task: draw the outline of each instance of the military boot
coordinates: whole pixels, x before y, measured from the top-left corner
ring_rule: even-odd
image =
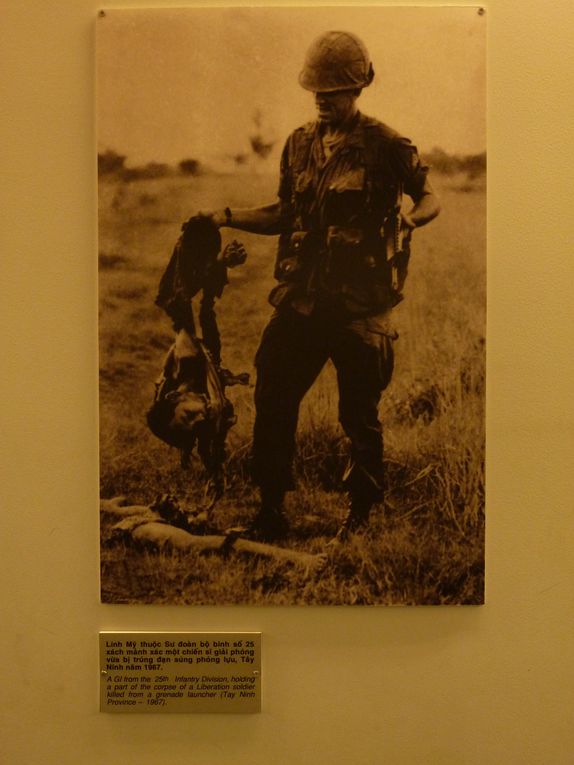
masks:
[[[346,540],[350,534],[365,528],[368,524],[370,512],[373,504],[372,500],[361,497],[351,495],[349,505],[349,509],[345,518],[338,530],[335,536],[328,545],[336,545]]]
[[[288,523],[283,510],[283,502],[285,492],[274,489],[265,489],[261,488],[261,502],[260,509],[248,528],[248,535],[252,538],[262,541],[271,542],[284,537],[288,531]]]

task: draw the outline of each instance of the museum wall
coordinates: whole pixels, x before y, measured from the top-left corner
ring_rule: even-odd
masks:
[[[489,42],[487,583],[485,607],[388,608],[103,606],[98,599],[97,243],[94,107],[94,29],[99,6],[90,0],[4,2],[0,35],[0,200],[2,373],[0,377],[2,429],[1,654],[2,658],[0,762],[13,765],[235,763],[367,763],[455,765],[571,763],[574,749],[573,604],[572,508],[574,431],[572,346],[572,124],[569,112],[574,72],[570,3],[494,0],[486,6]],[[262,713],[254,715],[112,715],[98,712],[98,632],[102,630],[254,630],[263,632]]]

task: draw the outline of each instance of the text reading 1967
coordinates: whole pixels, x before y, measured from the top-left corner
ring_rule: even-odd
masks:
[[[201,712],[250,713],[260,711],[260,702],[261,633],[120,633],[102,632],[100,636],[100,710],[108,712]]]

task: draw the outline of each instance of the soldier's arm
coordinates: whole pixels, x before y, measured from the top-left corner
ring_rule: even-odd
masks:
[[[223,210],[216,210],[209,214],[219,227],[228,227],[252,233],[267,235],[278,235],[289,228],[289,222],[283,218],[285,205],[280,200],[288,200],[291,195],[290,185],[291,181],[290,166],[290,152],[291,138],[288,138],[282,152],[280,166],[280,177],[277,201],[270,204],[253,208],[232,208],[228,207]]]
[[[263,235],[274,235],[282,232],[282,220],[280,202],[278,201],[264,206],[253,208],[228,208],[211,213],[212,220],[220,227],[225,226],[240,230]]]
[[[408,228],[413,229],[425,225],[435,218],[440,213],[440,202],[427,176],[420,193],[413,197],[414,206],[407,212],[402,213],[402,222]]]

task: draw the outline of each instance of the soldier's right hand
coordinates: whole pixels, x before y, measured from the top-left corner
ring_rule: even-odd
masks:
[[[213,210],[211,211],[198,211],[195,217],[200,217],[207,218],[211,219],[215,224],[219,228],[226,224],[226,216],[224,210]]]

